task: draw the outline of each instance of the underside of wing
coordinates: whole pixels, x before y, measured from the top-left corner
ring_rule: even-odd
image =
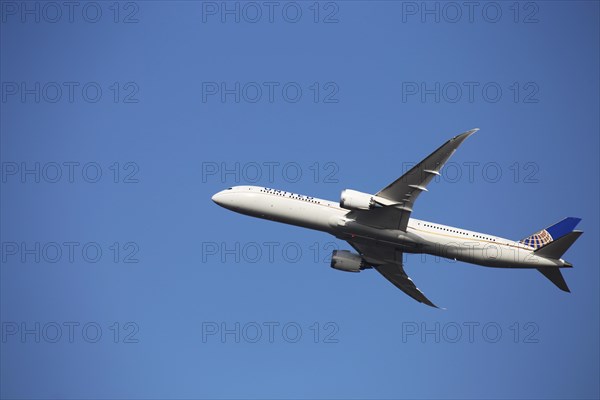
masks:
[[[479,129],[472,129],[450,139],[427,157],[374,196],[388,200],[393,204],[369,210],[358,210],[353,213],[361,223],[388,229],[396,229],[405,231],[416,199],[422,191],[427,191],[427,186],[436,175],[440,175],[440,170],[464,140]]]
[[[347,242],[358,251],[366,262],[372,265],[377,271],[398,288],[411,297],[416,300],[432,307],[438,308],[435,304],[430,301],[416,286],[410,277],[408,277],[403,268],[402,253],[401,251],[390,246],[379,246],[374,244],[352,241]]]
[[[401,264],[384,264],[386,265],[374,266],[374,268],[388,280],[398,288],[411,297],[416,300],[432,307],[438,308],[435,304],[430,301],[416,286],[410,277],[407,276]]]

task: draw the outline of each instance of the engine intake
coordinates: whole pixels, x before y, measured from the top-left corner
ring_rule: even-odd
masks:
[[[348,272],[358,272],[365,268],[365,264],[363,260],[359,255],[347,250],[334,250],[332,254],[331,262],[330,266],[335,269]]]
[[[351,210],[368,210],[373,208],[376,206],[376,202],[374,200],[374,196],[366,193],[364,193],[349,189],[346,189],[341,192],[340,201],[340,207]]]

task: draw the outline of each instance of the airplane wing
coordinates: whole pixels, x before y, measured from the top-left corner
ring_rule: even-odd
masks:
[[[396,229],[405,231],[416,199],[422,191],[427,191],[426,187],[435,176],[440,174],[440,170],[461,144],[467,138],[479,129],[473,129],[452,138],[399,178],[378,192],[375,196],[387,199],[394,202],[394,204],[369,210],[358,210],[353,212],[356,218],[362,223],[387,229]]]
[[[367,262],[373,264],[373,268],[375,269],[388,280],[398,288],[411,297],[419,302],[423,303],[432,307],[439,308],[426,297],[416,286],[410,277],[408,277],[403,268],[403,252],[390,246],[379,246],[372,244],[359,243],[355,241],[348,241],[349,244],[356,249]]]

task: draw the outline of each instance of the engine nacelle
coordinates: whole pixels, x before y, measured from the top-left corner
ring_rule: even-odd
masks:
[[[363,259],[359,255],[347,250],[334,250],[332,254],[331,262],[330,267],[336,269],[343,271],[352,272],[360,272],[365,266]]]
[[[340,207],[351,210],[368,210],[373,208],[377,205],[374,200],[374,196],[366,193],[364,193],[349,189],[346,189],[341,192],[340,201]]]

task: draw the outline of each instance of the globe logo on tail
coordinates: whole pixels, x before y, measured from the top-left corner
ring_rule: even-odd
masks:
[[[554,240],[548,231],[544,229],[520,241],[523,244],[533,248],[537,249],[549,243]]]

